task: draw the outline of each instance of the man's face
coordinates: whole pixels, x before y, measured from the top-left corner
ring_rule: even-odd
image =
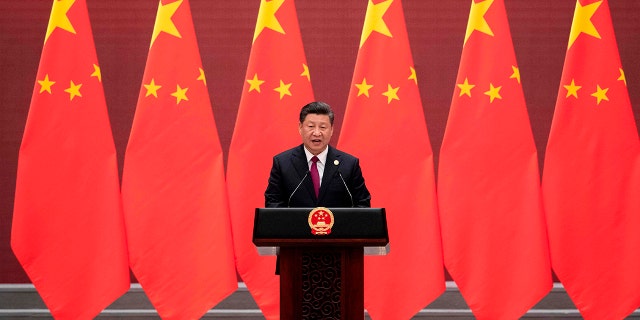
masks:
[[[333,129],[328,115],[314,114],[308,114],[305,118],[303,122],[299,124],[299,131],[305,146],[312,154],[316,155],[322,152],[328,145],[333,133]]]

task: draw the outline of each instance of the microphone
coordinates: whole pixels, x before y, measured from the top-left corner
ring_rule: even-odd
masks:
[[[342,175],[340,171],[338,169],[338,172],[339,176],[342,181],[349,196],[351,201],[352,207],[354,207],[354,204],[352,195]]]
[[[288,207],[290,207],[290,202],[292,198],[292,197],[298,189],[299,189],[303,182],[309,174],[310,171],[308,169],[305,174],[296,187],[290,195],[288,199],[287,206]]]

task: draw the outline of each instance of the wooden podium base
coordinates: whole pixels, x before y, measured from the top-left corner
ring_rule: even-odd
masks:
[[[298,247],[281,247],[280,252],[280,315],[282,320],[293,319],[364,319],[364,300],[363,296],[364,270],[363,247],[326,247],[322,248]]]

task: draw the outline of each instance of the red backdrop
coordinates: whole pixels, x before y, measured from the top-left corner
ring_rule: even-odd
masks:
[[[4,5],[0,17],[0,83],[3,89],[0,99],[0,186],[0,283],[20,283],[29,281],[10,250],[10,235],[18,152],[22,136],[51,8],[51,1],[23,0]],[[120,168],[130,131],[158,5],[156,0],[117,0],[107,1],[87,0]],[[558,90],[576,0],[522,0],[505,2],[532,127],[541,163],[543,159]],[[405,17],[419,82],[426,120],[437,166],[438,156],[454,88],[471,0],[428,1],[422,0],[403,0]],[[190,0],[193,18],[223,150],[227,155],[240,98],[260,0],[211,1],[207,0]],[[336,111],[335,145],[340,131],[367,4],[367,0],[297,0],[296,6],[316,99],[328,102]],[[635,0],[610,1],[611,13],[637,125],[640,121],[640,3]],[[296,119],[292,119],[292,130],[297,130]]]

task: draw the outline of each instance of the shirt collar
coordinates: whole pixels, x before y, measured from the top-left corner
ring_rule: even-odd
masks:
[[[327,146],[321,153],[317,155],[318,158],[321,163],[325,165],[328,153],[328,151],[329,147]],[[306,149],[306,147],[303,147],[304,151],[306,156],[307,162],[310,162],[312,157],[314,156],[313,154]]]

